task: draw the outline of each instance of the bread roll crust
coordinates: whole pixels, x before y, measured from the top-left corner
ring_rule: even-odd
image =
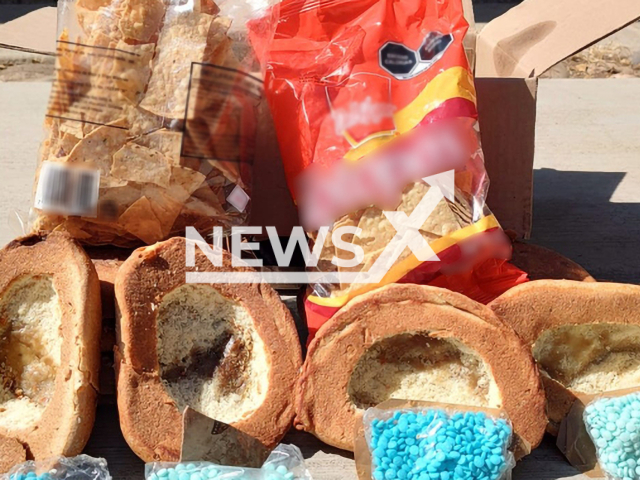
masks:
[[[511,263],[528,273],[530,280],[538,280],[543,279],[560,280],[562,279],[589,282],[597,281],[581,266],[575,262],[552,250],[540,246],[519,241],[513,242],[513,250]]]
[[[158,306],[166,294],[185,284],[185,258],[186,239],[174,238],[164,242],[136,250],[121,267],[116,278],[115,291],[118,311],[116,361],[118,400],[121,426],[125,438],[135,453],[145,461],[160,460],[170,461],[179,459],[182,436],[182,414],[162,383],[157,348],[157,328]],[[224,297],[240,303],[251,315],[255,327],[266,348],[268,368],[268,390],[262,404],[248,416],[231,425],[259,440],[268,447],[274,447],[287,431],[293,419],[293,389],[302,362],[300,345],[292,316],[275,291],[267,284],[216,284],[210,286]],[[215,267],[197,247],[194,268],[201,272],[229,271],[231,255],[223,253],[225,267]],[[235,271],[254,271],[250,268],[234,268]]]
[[[47,276],[52,279],[53,287],[58,295],[61,314],[61,361],[55,377],[54,393],[43,411],[36,428],[25,428],[20,425],[10,428],[0,428],[0,435],[15,439],[27,449],[30,458],[38,460],[60,455],[73,456],[81,452],[89,438],[94,423],[100,360],[99,344],[101,331],[100,287],[95,268],[82,248],[67,235],[54,232],[45,239],[37,236],[31,236],[16,240],[7,245],[0,253],[0,297],[16,280],[27,277]],[[8,302],[12,299],[2,299]]]
[[[352,450],[357,418],[362,415],[362,410],[356,409],[348,394],[348,387],[351,375],[359,359],[377,341],[409,332],[426,332],[432,338],[453,339],[476,351],[488,366],[501,395],[502,406],[509,416],[519,437],[535,448],[542,439],[546,423],[544,394],[535,364],[528,349],[511,329],[502,324],[488,308],[460,295],[441,288],[405,284],[386,286],[357,298],[351,302],[320,328],[310,346],[296,390],[296,427],[313,433],[324,442],[342,449]]]

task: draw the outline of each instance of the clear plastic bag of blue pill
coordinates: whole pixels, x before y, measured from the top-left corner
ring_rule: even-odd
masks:
[[[28,461],[15,466],[8,472],[0,477],[1,480],[111,480],[106,460],[102,458],[94,458],[87,455],[80,455],[75,457],[60,457],[39,461]]]
[[[145,464],[145,480],[152,480],[281,480],[311,480],[311,475],[307,469],[301,452],[296,446],[281,444],[273,450],[261,468],[250,468],[219,465],[209,462],[157,462]]]
[[[421,480],[429,480],[433,478],[453,480],[471,479],[496,480],[511,480],[511,472],[515,465],[512,426],[506,414],[499,410],[470,407],[440,403],[391,400],[366,410],[362,420],[362,433],[356,441],[355,455],[358,473],[360,480],[404,480],[410,478]]]
[[[579,460],[578,464],[571,462],[578,470],[590,476],[604,477],[608,480],[640,480],[640,390],[635,388],[608,392],[597,395],[581,395],[574,404],[565,422],[564,431],[561,425],[561,433],[567,437],[567,429],[571,430],[573,453],[572,457]]]

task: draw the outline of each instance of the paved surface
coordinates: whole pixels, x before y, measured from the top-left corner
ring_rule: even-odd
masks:
[[[540,82],[536,161],[533,241],[548,246],[583,264],[598,279],[640,283],[640,139],[640,79],[614,80],[544,80]],[[21,232],[15,211],[25,217],[30,204],[32,181],[42,131],[41,126],[49,90],[49,83],[0,83],[0,212],[5,218],[0,218],[0,246]],[[141,479],[142,464],[127,447],[119,432],[115,406],[103,405],[87,453],[107,457],[115,479]],[[322,444],[305,433],[293,433],[286,439],[301,446],[316,480],[355,480],[353,462],[350,456]],[[534,480],[583,479],[564,461],[550,438],[516,467],[513,480]]]

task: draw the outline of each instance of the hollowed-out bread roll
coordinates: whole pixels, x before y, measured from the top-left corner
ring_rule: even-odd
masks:
[[[296,398],[296,427],[313,433],[324,442],[342,449],[353,450],[356,422],[366,409],[390,398],[431,401],[483,407],[503,408],[510,417],[517,435],[532,446],[539,445],[546,425],[544,394],[535,364],[528,349],[511,329],[503,325],[488,308],[456,293],[433,287],[404,284],[389,285],[359,297],[352,301],[321,327],[311,344],[297,387]]]
[[[511,262],[520,269],[528,273],[531,280],[548,279],[560,280],[561,279],[590,282],[596,281],[583,267],[560,254],[552,250],[536,245],[517,241],[513,243],[513,252]]]
[[[38,460],[60,455],[71,456],[79,454],[88,440],[94,421],[100,360],[99,342],[101,326],[100,303],[100,288],[96,272],[89,258],[78,244],[63,234],[53,233],[45,240],[38,237],[27,237],[10,243],[0,253],[0,435],[18,441],[26,450],[29,457]]]
[[[605,283],[589,283],[564,280],[538,280],[521,285],[510,290],[489,305],[502,320],[513,327],[530,347],[540,369],[548,400],[549,432],[556,434],[561,421],[569,411],[577,393],[594,394],[608,391],[640,386],[640,286]]]
[[[293,390],[301,364],[301,350],[293,319],[275,291],[265,284],[185,284],[185,238],[175,238],[165,242],[136,250],[118,271],[115,289],[118,310],[116,364],[118,404],[123,434],[134,452],[145,461],[158,460],[172,461],[179,459],[182,434],[182,411],[188,406],[212,418],[227,423],[256,438],[269,448],[275,446],[288,430],[293,418]],[[197,247],[194,271],[227,271],[230,267],[214,267]],[[224,252],[224,265],[230,265],[230,255]],[[249,268],[236,268],[235,271],[253,271]]]

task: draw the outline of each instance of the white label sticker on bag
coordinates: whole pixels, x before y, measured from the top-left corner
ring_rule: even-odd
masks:
[[[61,163],[51,162],[43,162],[41,168],[35,199],[35,208],[48,213],[55,213],[65,215],[95,217],[97,213],[97,208],[100,177],[100,170],[73,167]]]

